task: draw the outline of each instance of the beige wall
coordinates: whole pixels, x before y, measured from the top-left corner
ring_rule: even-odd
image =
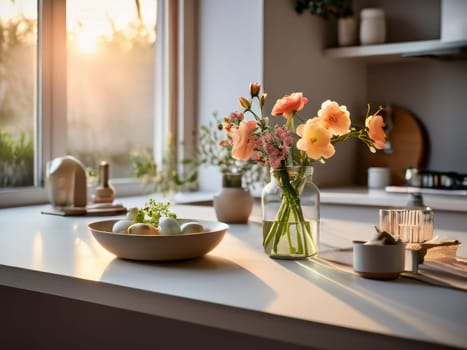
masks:
[[[461,61],[444,61],[429,59],[422,59],[417,61],[388,65],[372,65],[368,67],[368,85],[378,80],[379,84],[373,84],[372,88],[368,90],[368,100],[396,103],[409,109],[424,125],[428,133],[430,145],[427,168],[438,171],[452,171],[467,173],[467,60]]]
[[[198,103],[198,111],[197,115],[199,122],[206,125],[213,120],[212,114],[216,112],[220,118],[235,110],[239,110],[238,96],[248,96],[248,86],[251,81],[263,82],[263,0],[200,0],[199,23],[199,40]],[[212,192],[221,188],[221,176],[219,170],[215,168],[200,168],[199,186],[200,190]]]
[[[366,86],[366,79],[364,66],[354,62],[329,60],[323,57],[322,52],[326,38],[326,27],[332,24],[309,14],[298,15],[294,9],[294,2],[286,0],[265,1],[264,26],[264,85],[269,94],[269,111],[276,99],[291,92],[302,91],[310,100],[302,115],[308,117],[314,117],[322,102],[327,99],[332,99],[348,106],[354,121],[357,120],[366,108],[365,96]],[[324,165],[317,163],[314,180],[320,187],[350,185],[356,183],[356,149],[354,141],[336,146],[337,151],[335,156],[329,160]]]

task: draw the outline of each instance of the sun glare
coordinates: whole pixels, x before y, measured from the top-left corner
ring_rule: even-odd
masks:
[[[77,49],[81,52],[87,54],[94,54],[98,49],[100,38],[110,37],[114,34],[114,30],[121,30],[129,24],[137,19],[137,12],[134,0],[67,0],[67,23],[69,39],[75,42]],[[140,0],[142,19],[144,26],[150,31],[154,28],[156,19],[156,6],[157,2],[153,0]]]
[[[77,42],[76,42],[78,49],[82,52],[86,54],[92,54],[96,52],[97,48],[98,38],[95,33],[83,31],[77,35]]]

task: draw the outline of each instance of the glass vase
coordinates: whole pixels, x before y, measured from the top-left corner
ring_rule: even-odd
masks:
[[[294,166],[271,170],[271,181],[263,188],[262,197],[263,239],[263,246],[265,251],[270,257],[284,259],[296,259],[309,257],[317,254],[319,247],[319,190],[312,181],[313,167],[309,166]]]

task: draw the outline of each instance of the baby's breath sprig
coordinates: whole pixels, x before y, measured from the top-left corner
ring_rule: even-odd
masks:
[[[145,204],[146,205],[138,210],[134,219],[135,223],[148,223],[158,227],[160,219],[163,217],[176,218],[176,214],[170,210],[170,202],[158,202],[153,199],[149,199],[149,202]]]

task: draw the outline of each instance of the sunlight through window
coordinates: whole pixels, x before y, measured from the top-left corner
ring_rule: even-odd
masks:
[[[67,0],[67,27],[68,35],[67,58],[67,122],[68,128],[67,139],[69,152],[80,160],[88,167],[95,170],[100,162],[104,160],[109,161],[112,178],[132,177],[133,173],[132,158],[142,153],[151,151],[153,145],[155,56],[157,0],[123,0],[117,1]]]

